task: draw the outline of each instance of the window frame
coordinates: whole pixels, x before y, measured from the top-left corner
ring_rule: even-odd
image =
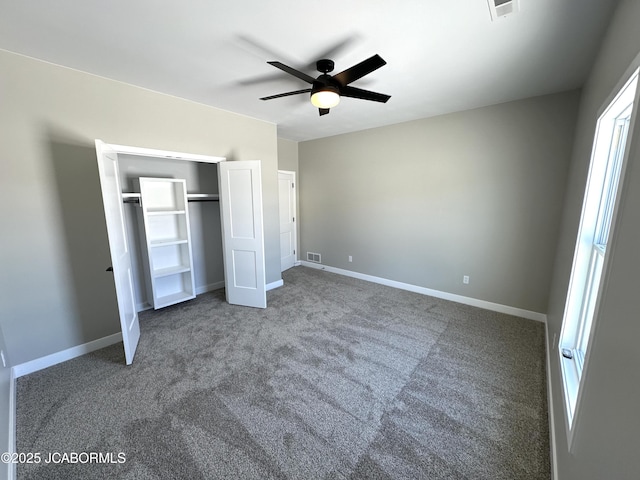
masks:
[[[599,117],[596,127],[578,233],[559,342],[557,346],[564,394],[568,445],[571,450],[573,437],[590,356],[593,333],[596,329],[601,297],[606,287],[607,267],[609,258],[607,244],[614,237],[617,212],[622,190],[631,140],[631,134],[637,113],[639,91],[637,87],[640,68],[636,67]]]

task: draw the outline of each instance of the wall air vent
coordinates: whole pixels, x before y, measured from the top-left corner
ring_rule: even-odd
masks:
[[[316,263],[321,263],[321,254],[317,253],[307,252],[307,261],[313,262]]]
[[[492,22],[500,18],[510,15],[519,11],[519,0],[487,0],[490,11]]]

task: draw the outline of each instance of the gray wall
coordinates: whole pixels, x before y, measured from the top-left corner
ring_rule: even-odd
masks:
[[[0,178],[0,198],[2,225],[0,322],[13,365],[19,364],[118,332],[117,310],[112,276],[104,271],[110,262],[93,139],[98,138],[110,143],[222,156],[232,160],[262,159],[267,283],[280,280],[277,174],[277,133],[275,125],[5,52],[0,50],[0,157],[3,172]]]
[[[307,251],[321,253],[323,264],[428,288],[537,312],[545,312],[576,117],[579,92],[572,91],[312,141],[299,143],[301,243],[301,258],[305,260]],[[462,284],[463,275],[470,275],[470,285]]]
[[[298,166],[299,162],[298,153],[298,142],[293,141],[280,138],[278,138],[278,169],[298,172]]]
[[[621,205],[608,250],[610,256],[608,278],[592,340],[590,360],[585,376],[583,402],[575,420],[576,430],[572,452],[568,452],[565,425],[565,412],[555,339],[559,336],[566,297],[596,123],[598,117],[625,72],[640,52],[640,30],[637,23],[640,18],[640,3],[636,0],[622,0],[617,8],[582,96],[561,232],[548,312],[548,322],[551,357],[550,366],[557,447],[558,480],[636,479],[640,474],[640,443],[638,439],[640,420],[638,409],[640,402],[640,351],[640,325],[638,307],[640,257],[639,252],[640,242],[640,121],[635,123],[624,185],[621,194]]]

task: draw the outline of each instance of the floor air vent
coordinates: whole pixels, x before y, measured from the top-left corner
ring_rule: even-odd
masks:
[[[492,22],[502,17],[504,17],[519,11],[519,0],[487,0],[489,6]]]
[[[307,252],[307,261],[318,263],[321,263],[321,254],[317,253]]]

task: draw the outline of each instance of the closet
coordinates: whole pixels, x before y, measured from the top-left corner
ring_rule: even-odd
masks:
[[[138,312],[147,308],[161,308],[188,300],[203,292],[224,287],[227,301],[234,304],[262,308],[266,307],[266,297],[260,161],[242,161],[226,162],[224,158],[106,144],[96,139],[97,158],[112,264],[107,270],[113,272],[127,365],[131,364],[140,335]]]

